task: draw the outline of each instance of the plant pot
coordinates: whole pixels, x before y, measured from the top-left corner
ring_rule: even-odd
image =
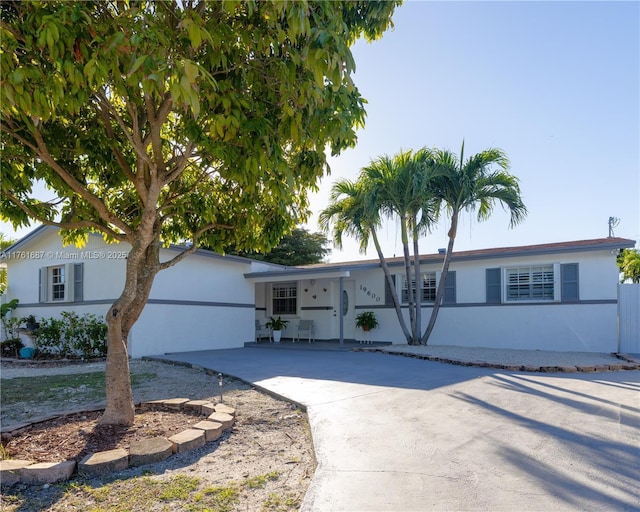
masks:
[[[26,359],[32,359],[35,353],[35,349],[31,347],[23,347],[19,352],[21,358]]]
[[[281,339],[282,333],[282,331],[280,330],[275,330],[272,332],[273,336],[274,342],[279,343]]]
[[[370,328],[368,327],[364,327],[363,325],[362,329],[363,331],[368,332],[370,331]]]

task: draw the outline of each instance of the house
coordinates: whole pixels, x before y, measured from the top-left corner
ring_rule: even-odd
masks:
[[[254,337],[255,296],[253,284],[244,278],[245,273],[264,270],[275,266],[266,263],[233,256],[222,256],[209,251],[200,250],[175,266],[160,272],[155,278],[148,302],[129,335],[128,342],[129,353],[133,358],[170,352],[239,347]],[[3,300],[20,299],[15,314],[21,317],[32,314],[38,317],[57,317],[63,310],[73,310],[80,314],[89,313],[104,316],[112,303],[121,295],[124,286],[126,257],[129,251],[128,244],[106,244],[99,234],[90,235],[87,245],[81,248],[63,246],[56,227],[40,226],[5,251],[4,258],[8,271],[8,288]],[[182,249],[178,247],[161,248],[161,261],[166,261]]]
[[[604,238],[592,240],[453,252],[442,306],[429,344],[539,350],[617,352],[617,300],[619,273],[615,260],[620,248],[634,247],[635,241],[621,238]],[[379,260],[346,262],[247,273],[246,278],[256,284],[256,312],[259,318],[277,314],[314,320],[317,339],[352,339],[367,336],[367,341],[386,341],[405,343],[388,291]],[[442,252],[421,257],[421,270],[423,275],[422,316],[424,330],[428,322],[440,277],[440,270],[444,256]],[[398,296],[406,301],[407,288],[403,258],[388,259]],[[355,328],[355,315],[367,309],[376,313],[380,326],[366,335]],[[408,308],[404,312],[408,324]]]
[[[291,320],[284,337],[295,338],[299,319],[313,320],[316,340],[360,340],[405,343],[378,260],[287,267],[199,250],[177,265],[157,275],[146,307],[130,334],[129,349],[132,357],[170,352],[239,347],[254,340],[256,319],[262,322],[274,315]],[[617,352],[618,292],[617,251],[634,246],[635,241],[622,238],[604,238],[590,240],[453,252],[443,303],[429,344],[569,351]],[[40,227],[9,248],[5,254],[9,283],[6,300],[20,299],[17,315],[53,316],[66,309],[103,315],[122,291],[127,248],[124,244],[106,245],[100,236],[91,236],[86,248],[62,247],[56,228]],[[428,323],[444,253],[422,256],[423,290],[423,328]],[[407,299],[402,258],[388,259],[398,296]],[[381,326],[366,334],[355,328],[355,316],[362,311],[374,311]],[[164,260],[182,248],[172,247],[162,250]]]

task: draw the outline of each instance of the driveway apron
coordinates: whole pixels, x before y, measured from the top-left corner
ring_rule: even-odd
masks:
[[[458,366],[375,353],[325,351],[233,349],[169,354],[158,359],[186,362],[246,380],[307,407],[318,465],[301,509],[306,511],[515,511],[640,510],[640,371],[581,374],[526,373]]]

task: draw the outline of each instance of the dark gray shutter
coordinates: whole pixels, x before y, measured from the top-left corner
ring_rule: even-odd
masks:
[[[47,276],[47,269],[48,268],[44,267],[39,269],[39,302],[41,303],[46,302]]]
[[[389,306],[393,306],[393,302],[391,290],[390,289],[386,277],[384,278],[385,284],[385,305]],[[391,277],[394,285],[395,287],[396,281],[396,277],[397,276],[393,275]]]
[[[456,304],[456,271],[448,271],[446,276],[445,283],[443,302],[443,304]]]
[[[561,302],[578,302],[579,297],[578,263],[561,264]]]
[[[73,281],[74,291],[73,298],[74,302],[83,302],[83,263],[74,264],[74,271],[73,275],[74,283]]]
[[[486,303],[501,303],[501,268],[490,268],[486,270]]]

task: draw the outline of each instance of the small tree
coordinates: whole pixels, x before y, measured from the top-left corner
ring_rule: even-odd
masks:
[[[617,256],[617,263],[621,273],[622,273],[622,282],[629,280],[633,283],[640,283],[640,249],[625,249]]]
[[[228,250],[228,253],[252,258],[257,260],[284,265],[293,266],[308,265],[322,262],[325,257],[330,253],[330,249],[326,247],[330,241],[321,233],[310,233],[307,229],[296,228],[289,234],[283,236],[278,245],[268,252],[264,254],[252,252]]]
[[[364,123],[364,102],[350,77],[356,66],[349,48],[361,36],[375,40],[390,24],[397,1],[296,2],[241,0],[214,1],[188,0],[118,2],[6,1],[0,3],[2,22],[0,29],[1,110],[3,165],[0,218],[11,220],[15,226],[28,225],[30,219],[62,228],[63,242],[83,244],[90,232],[101,232],[107,241],[129,243],[124,290],[108,311],[107,398],[102,424],[132,424],[134,412],[127,353],[127,336],[142,311],[157,273],[176,264],[202,244],[219,251],[233,245],[240,250],[265,251],[276,245],[284,233],[307,218],[308,193],[327,169],[325,147],[335,154],[356,143],[355,129]],[[190,248],[168,261],[159,261],[160,244],[190,240]],[[41,180],[57,198],[44,202],[33,195],[33,184]]]

